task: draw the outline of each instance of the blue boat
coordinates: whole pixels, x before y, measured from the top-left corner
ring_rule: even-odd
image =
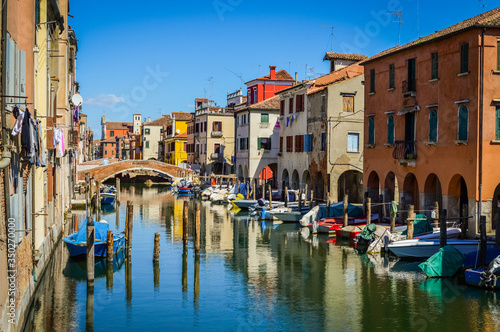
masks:
[[[87,235],[86,228],[87,230],[87,219],[81,227],[79,231],[74,233],[63,239],[71,257],[86,255],[87,245],[86,241]],[[95,234],[94,251],[96,257],[105,257],[107,253],[107,245],[106,241],[107,237],[107,232],[109,229],[109,224],[106,222],[95,222]],[[113,254],[115,254],[125,245],[125,234],[124,232],[114,235]]]
[[[487,269],[477,268],[479,269],[469,269],[465,270],[465,281],[467,285],[486,288],[495,289],[500,289],[500,281],[497,282],[497,276],[493,276],[489,277],[487,275]]]
[[[101,205],[113,204],[115,201],[115,197],[117,196],[113,193],[102,193],[100,194],[101,200]]]

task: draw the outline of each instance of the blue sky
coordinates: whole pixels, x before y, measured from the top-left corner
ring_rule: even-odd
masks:
[[[132,114],[140,113],[153,119],[173,111],[193,112],[195,98],[208,97],[225,106],[226,93],[236,91],[242,84],[239,75],[246,81],[268,74],[270,64],[289,71],[292,76],[297,72],[299,80],[310,79],[329,72],[329,63],[322,61],[325,52],[331,49],[331,30],[321,26],[334,26],[333,51],[359,53],[372,55],[398,44],[398,25],[386,11],[402,11],[401,43],[403,44],[481,13],[483,0],[466,0],[418,1],[419,17],[417,26],[417,0],[393,0],[375,1],[359,0],[352,4],[344,1],[269,1],[253,0],[155,1],[108,0],[104,1],[70,1],[69,25],[74,29],[79,42],[79,51],[77,57],[77,79],[80,84],[80,93],[84,97],[83,112],[87,114],[96,139],[100,137],[100,119],[104,111],[107,121],[132,121]],[[485,0],[485,11],[500,6],[500,1]]]

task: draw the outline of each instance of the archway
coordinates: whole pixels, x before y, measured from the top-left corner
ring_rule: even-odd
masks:
[[[378,174],[374,171],[372,171],[369,176],[368,178],[367,189],[368,197],[372,198],[372,202],[377,202],[379,198],[380,192],[380,182]],[[343,197],[339,197],[339,200],[343,199]]]
[[[460,221],[462,228],[462,235],[465,236],[468,226],[469,207],[468,200],[468,191],[466,183],[464,178],[461,175],[457,174],[452,177],[450,183],[448,193],[448,217],[461,217]]]
[[[404,205],[403,208],[406,209],[408,208],[408,205],[413,205],[416,212],[420,209],[419,198],[419,193],[418,182],[415,175],[411,172],[406,175],[403,186],[403,201]]]
[[[500,183],[495,189],[492,201],[492,210],[491,216],[492,228],[496,230],[497,218],[500,218],[500,205],[499,207],[500,201]]]
[[[300,185],[300,181],[298,171],[296,170],[294,170],[292,174],[292,188],[298,190]]]
[[[436,174],[430,173],[427,178],[424,187],[424,210],[429,211],[433,209],[435,205],[435,202],[438,202],[439,209],[442,210],[442,190],[440,181]],[[430,212],[425,213],[430,217]]]
[[[239,165],[238,168],[238,172],[237,174],[238,178],[242,178],[243,176],[243,170],[241,165]]]
[[[339,201],[342,200],[345,194],[349,195],[349,202],[354,203],[363,203],[363,189],[362,180],[363,176],[361,172],[354,170],[350,170],[341,174],[338,180],[338,197]]]
[[[247,179],[249,175],[247,174],[249,174],[248,170],[248,166],[246,165],[245,164],[244,170],[244,174],[243,174],[245,179]]]
[[[388,202],[391,201],[395,201],[399,203],[399,186],[398,181],[394,173],[392,171],[387,174],[387,175],[385,179],[384,188],[384,200]]]
[[[284,191],[285,187],[288,187],[289,189],[290,185],[289,173],[285,168],[282,173],[282,191],[283,189]]]

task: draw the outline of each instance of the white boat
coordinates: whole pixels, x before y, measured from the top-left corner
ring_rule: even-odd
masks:
[[[388,245],[388,249],[393,253],[400,258],[428,258],[437,253],[440,248],[440,243],[439,239],[412,239],[408,240],[397,241]],[[447,244],[453,246],[465,255],[470,253],[479,251],[479,240],[468,240],[448,239]],[[494,242],[488,240],[487,247],[494,247]]]

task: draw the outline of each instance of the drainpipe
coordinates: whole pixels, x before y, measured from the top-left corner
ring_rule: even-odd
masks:
[[[483,115],[484,111],[483,109],[484,101],[483,103],[484,93],[484,35],[486,28],[483,28],[481,37],[480,60],[480,75],[479,110],[479,159],[478,186],[479,191],[478,214],[477,221],[480,221],[481,217],[482,209],[482,183],[483,163],[482,159],[483,155]]]
[[[2,0],[2,22],[1,31],[2,35],[1,40],[1,65],[2,63],[1,72],[1,91],[4,96],[6,93],[6,84],[7,80],[6,73],[6,54],[7,32],[7,8],[6,4],[7,0]],[[7,123],[5,97],[2,97],[0,102],[2,127],[2,140],[4,148],[0,162],[0,169],[5,169],[11,162],[10,143],[9,131],[7,127]],[[10,201],[9,178],[8,171],[4,170],[4,184],[5,206],[5,211],[6,217],[10,217]]]

